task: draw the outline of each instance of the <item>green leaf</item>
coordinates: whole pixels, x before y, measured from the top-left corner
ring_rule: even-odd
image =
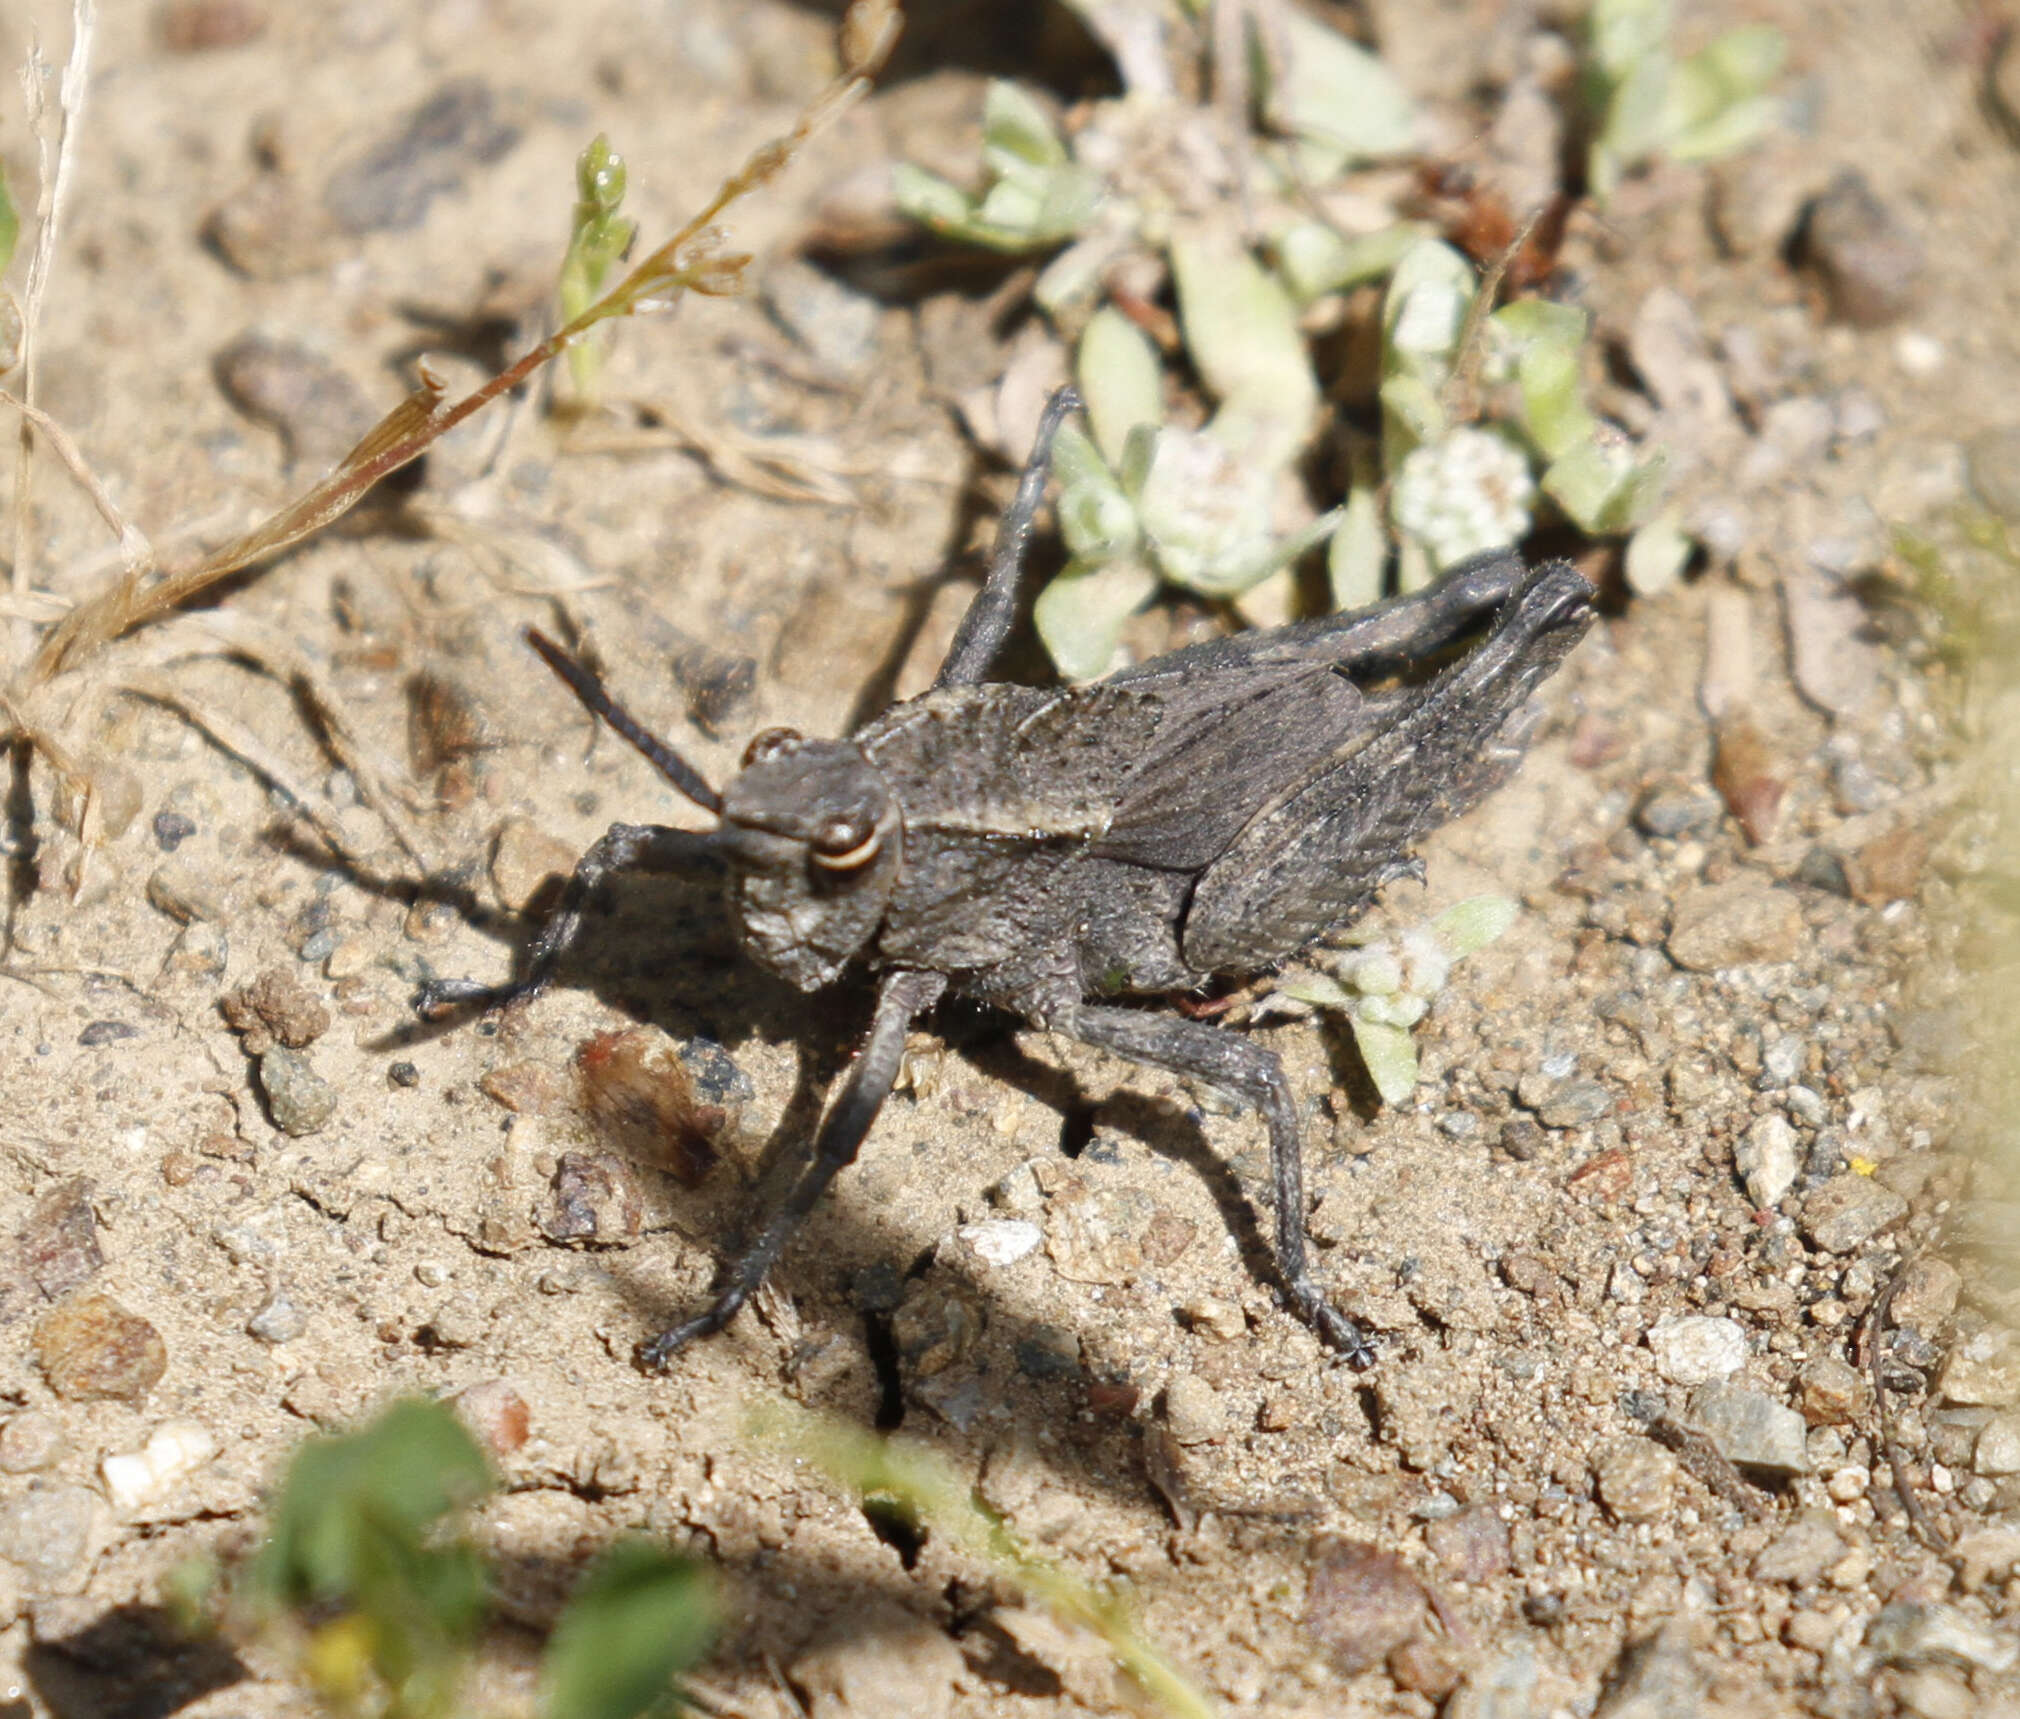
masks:
[[[1387,275],[1406,251],[1434,231],[1420,222],[1401,221],[1367,234],[1348,237],[1324,221],[1302,220],[1279,232],[1271,246],[1280,274],[1299,305]]]
[[[642,1539],[619,1540],[590,1571],[557,1622],[542,1661],[543,1719],[634,1719],[667,1695],[672,1678],[699,1658],[715,1632],[723,1610],[717,1584],[707,1568]]]
[[[1758,25],[1730,31],[1676,68],[1667,92],[1663,123],[1667,152],[1676,160],[1705,160],[1731,153],[1752,143],[1778,120],[1781,105],[1765,93],[1786,58],[1786,40],[1772,26]]]
[[[1660,500],[1667,460],[1659,448],[1637,460],[1634,449],[1623,442],[1607,442],[1594,439],[1577,445],[1555,460],[1542,475],[1541,487],[1582,530],[1594,535],[1612,535],[1627,531],[1644,519]]]
[[[1334,612],[1343,612],[1364,607],[1380,599],[1388,549],[1375,488],[1357,484],[1350,492],[1328,548],[1328,575]]]
[[[1057,434],[1053,450],[1053,465],[1060,484],[1057,519],[1070,556],[1089,563],[1112,560],[1133,553],[1141,537],[1136,510],[1087,436],[1074,424],[1065,424]]]
[[[1070,680],[1089,681],[1108,671],[1125,624],[1154,595],[1159,580],[1150,569],[1135,561],[1112,561],[1098,566],[1077,562],[1071,562],[1039,595],[1034,606],[1034,620],[1039,636],[1061,674]]]
[[[1164,420],[1162,372],[1155,346],[1137,325],[1113,306],[1106,306],[1094,313],[1081,337],[1075,368],[1096,444],[1111,468],[1121,466],[1129,432],[1140,423],[1156,427]]]
[[[985,167],[995,174],[1013,173],[1019,167],[1053,168],[1068,163],[1068,152],[1043,105],[1025,89],[1010,80],[997,79],[990,82],[985,95],[982,130]]]
[[[1519,916],[1520,909],[1515,901],[1502,896],[1484,895],[1464,900],[1447,909],[1432,921],[1431,929],[1451,958],[1461,959],[1494,942],[1508,930]]]
[[[1329,976],[1322,973],[1299,973],[1285,978],[1275,988],[1276,992],[1284,996],[1319,1007],[1343,1011],[1351,1009],[1354,998]]]
[[[1680,517],[1673,508],[1666,508],[1635,530],[1625,550],[1623,571],[1629,588],[1638,597],[1652,597],[1673,586],[1680,577],[1695,547],[1693,539],[1682,528]]]
[[[1369,1021],[1356,1012],[1348,1016],[1355,1041],[1372,1082],[1384,1103],[1393,1107],[1406,1102],[1415,1090],[1418,1078],[1418,1061],[1411,1032],[1406,1028]]]
[[[1270,125],[1314,145],[1310,177],[1328,177],[1346,164],[1407,152],[1416,145],[1417,112],[1409,96],[1390,68],[1373,54],[1293,6],[1271,8],[1266,15],[1276,39],[1267,45],[1251,36],[1254,86],[1263,91],[1263,111]]]
[[[1320,395],[1308,348],[1288,294],[1246,248],[1218,232],[1191,227],[1172,236],[1170,256],[1186,347],[1201,378],[1221,407],[1210,432],[1251,471],[1275,472],[1296,456],[1312,429]]]

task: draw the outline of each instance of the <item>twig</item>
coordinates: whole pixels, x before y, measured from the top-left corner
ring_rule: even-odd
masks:
[[[1899,1443],[1891,1407],[1892,1387],[1885,1368],[1883,1337],[1888,1325],[1892,1301],[1908,1265],[1920,1255],[1909,1255],[1900,1262],[1873,1303],[1865,1327],[1866,1357],[1874,1392],[1882,1448],[1888,1464],[1892,1489],[1914,1534],[1928,1548],[1942,1555],[1950,1551],[1949,1537],[1931,1520],[1907,1475],[1908,1459]]]
[[[46,112],[41,87],[45,64],[33,50],[22,73],[30,123],[38,139],[39,178],[36,239],[30,262],[21,315],[21,397],[24,404],[14,495],[14,544],[10,584],[17,596],[29,589],[30,571],[32,459],[35,423],[26,409],[34,404],[38,374],[37,326],[54,258],[57,235],[74,168],[74,141],[89,84],[89,59],[96,23],[95,0],[72,0],[72,46],[58,89],[60,123],[52,151],[42,120]]]

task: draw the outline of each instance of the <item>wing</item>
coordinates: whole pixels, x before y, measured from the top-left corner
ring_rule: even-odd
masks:
[[[1520,712],[1537,686],[1553,672],[1592,620],[1591,587],[1568,563],[1538,568],[1517,588],[1486,640],[1424,687],[1393,696],[1384,721],[1348,749],[1281,787],[1203,875],[1193,897],[1182,936],[1186,960],[1202,971],[1250,969],[1280,959],[1361,913],[1383,882],[1410,869],[1410,851],[1424,835],[1472,805],[1513,772],[1528,735]]]

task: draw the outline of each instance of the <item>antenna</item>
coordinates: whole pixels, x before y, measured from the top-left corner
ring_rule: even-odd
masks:
[[[635,747],[676,789],[706,811],[719,816],[723,807],[721,797],[672,747],[649,732],[607,693],[598,677],[539,630],[529,627],[524,634],[527,642],[591,713]]]

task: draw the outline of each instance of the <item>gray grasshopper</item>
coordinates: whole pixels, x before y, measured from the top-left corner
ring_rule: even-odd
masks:
[[[826,1110],[808,1164],[756,1238],[723,1269],[710,1307],[640,1347],[641,1364],[657,1370],[692,1339],[720,1330],[744,1304],[836,1174],[853,1160],[893,1085],[910,1023],[950,993],[994,1004],[1042,1028],[1224,1090],[1264,1113],[1270,1135],[1277,1276],[1290,1308],[1359,1367],[1375,1358],[1367,1335],[1329,1302],[1307,1265],[1302,1160],[1292,1092],[1276,1054],[1232,1030],[1140,1001],[1269,968],[1361,915],[1385,882],[1423,873],[1412,846],[1511,775],[1529,734],[1525,706],[1590,624],[1592,588],[1567,562],[1530,568],[1506,551],[1464,563],[1428,589],[1372,610],[1209,641],[1067,690],[984,681],[1017,611],[1017,587],[1057,425],[1077,403],[1067,391],[1052,402],[985,576],[933,687],[837,741],[772,729],[751,740],[740,773],[722,793],[615,704],[592,674],[536,632],[528,640],[581,698],[719,823],[709,833],[617,824],[587,852],[513,985],[437,980],[416,1001],[426,1013],[536,994],[584,928],[586,906],[611,874],[722,868],[746,951],[800,989],[826,987],[858,960],[878,976],[869,1036]],[[1434,674],[1423,661],[1460,643],[1492,613],[1486,636]]]

